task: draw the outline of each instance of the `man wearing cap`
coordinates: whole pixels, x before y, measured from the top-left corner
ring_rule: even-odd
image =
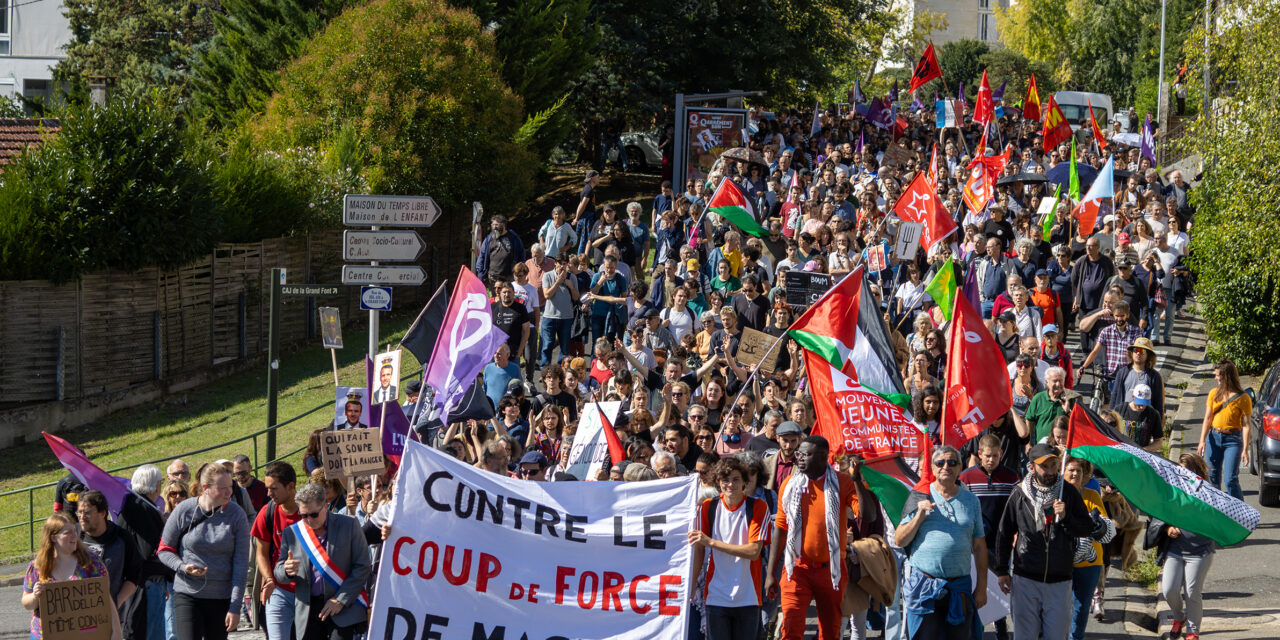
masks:
[[[673,352],[677,343],[669,328],[663,327],[661,323],[660,312],[657,308],[650,307],[645,313],[642,326],[643,332],[643,346],[651,351],[658,350],[664,350],[669,354]]]
[[[1072,613],[1071,582],[1076,539],[1092,535],[1097,529],[1078,491],[1060,476],[1061,459],[1058,450],[1050,444],[1041,443],[1030,447],[1027,473],[1011,495],[999,524],[995,570],[1001,591],[1012,594],[1011,602],[1015,640],[1066,640],[1070,628]]]
[[[1148,306],[1147,286],[1143,279],[1135,275],[1135,262],[1127,256],[1122,256],[1116,261],[1117,275],[1110,279],[1108,287],[1117,286],[1123,291],[1122,299],[1129,303],[1131,311],[1146,310]],[[1147,319],[1140,317],[1138,323],[1140,328],[1146,329]]]
[[[1034,287],[1029,291],[1031,303],[1040,309],[1042,321],[1045,325],[1055,325],[1063,321],[1061,301],[1059,294],[1052,289],[1050,274],[1047,269],[1039,269],[1035,272]]]
[[[546,481],[546,472],[550,464],[548,459],[545,454],[540,451],[532,450],[525,453],[520,460],[516,473],[520,479],[535,481]]]
[[[1099,334],[1096,344],[1082,363],[1077,375],[1077,381],[1090,364],[1104,355],[1104,373],[1109,376],[1125,365],[1128,359],[1127,352],[1135,340],[1142,336],[1142,330],[1130,322],[1131,316],[1129,304],[1121,299],[1112,303],[1111,308],[1114,323],[1104,328]]]
[[[804,438],[804,432],[798,423],[788,420],[779,424],[775,432],[779,448],[765,455],[764,460],[765,473],[761,483],[766,489],[776,491],[794,470],[795,462],[795,453]]]
[[[1127,401],[1119,408],[1118,412],[1123,422],[1121,430],[1128,437],[1145,450],[1160,455],[1163,438],[1163,426],[1161,415],[1152,405],[1153,389],[1145,384],[1137,384],[1131,388]]]
[[[421,390],[421,381],[414,379],[405,383],[404,387],[406,395],[406,402],[401,405],[405,415],[411,417],[419,398]]]

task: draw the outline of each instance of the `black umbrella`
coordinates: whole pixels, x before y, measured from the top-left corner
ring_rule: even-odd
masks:
[[[1053,185],[1062,187],[1065,191],[1069,190],[1070,182],[1069,176],[1070,168],[1069,162],[1061,162],[1047,171],[1048,182]],[[1090,165],[1080,162],[1076,163],[1081,193],[1086,193],[1097,175],[1098,170]]]
[[[1135,173],[1127,170],[1121,169],[1114,169],[1114,179],[1117,183],[1125,181]]]
[[[1043,183],[1049,181],[1045,175],[1034,173],[1019,173],[1017,174],[1001,178],[996,182],[999,185],[1018,183]]]
[[[763,166],[767,168],[769,164],[764,161],[763,155],[759,152],[742,147],[735,147],[727,150],[721,154],[721,159],[729,158]]]

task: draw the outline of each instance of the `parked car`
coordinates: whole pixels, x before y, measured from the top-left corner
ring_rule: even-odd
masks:
[[[1252,394],[1254,410],[1251,419],[1252,432],[1251,441],[1248,445],[1250,449],[1250,471],[1256,475],[1260,475],[1260,486],[1259,501],[1261,505],[1271,507],[1280,506],[1280,360],[1271,366],[1258,390]]]
[[[627,153],[627,165],[623,170],[640,172],[660,170],[662,164],[662,154],[658,147],[661,131],[655,128],[649,131],[628,132],[621,135],[621,141]],[[616,150],[610,150],[606,160],[611,163],[618,163],[618,155]]]

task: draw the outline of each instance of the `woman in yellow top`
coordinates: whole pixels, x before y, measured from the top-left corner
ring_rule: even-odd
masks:
[[[1209,481],[1220,490],[1224,481],[1228,495],[1244,500],[1238,478],[1240,466],[1248,463],[1248,450],[1245,444],[1250,441],[1250,417],[1253,410],[1251,398],[1244,392],[1236,367],[1232,361],[1223,358],[1215,367],[1215,378],[1218,386],[1210,392],[1196,453],[1205,458],[1210,467]]]
[[[1084,638],[1096,587],[1102,572],[1104,560],[1102,546],[1114,537],[1115,527],[1108,523],[1105,535],[1100,539],[1080,538],[1072,578],[1072,623],[1069,639],[1080,640]],[[1096,510],[1103,519],[1107,519],[1107,511],[1099,491],[1085,487],[1092,475],[1092,464],[1083,459],[1067,457],[1063,478],[1078,490],[1088,511],[1092,513]]]

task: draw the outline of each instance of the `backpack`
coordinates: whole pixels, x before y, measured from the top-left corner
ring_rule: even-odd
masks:
[[[744,501],[742,507],[746,507],[749,518],[754,512],[754,503],[756,499],[750,496],[744,496]],[[715,515],[719,508],[712,508],[708,510],[708,515],[707,520],[708,528],[714,535],[714,529]]]

